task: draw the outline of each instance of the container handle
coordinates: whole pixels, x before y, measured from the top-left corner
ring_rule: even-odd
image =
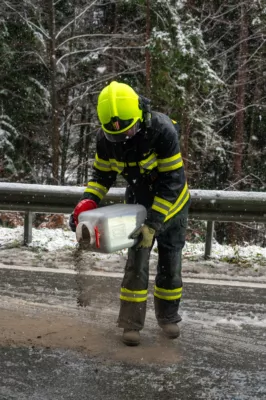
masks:
[[[96,248],[100,248],[100,234],[97,226],[94,227],[94,228],[96,243]]]

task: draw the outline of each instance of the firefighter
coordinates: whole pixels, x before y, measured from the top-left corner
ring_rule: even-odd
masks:
[[[164,334],[170,338],[177,338],[180,334],[178,324],[181,320],[178,310],[182,294],[181,253],[184,246],[190,197],[179,147],[178,132],[178,125],[164,114],[150,110],[150,100],[137,94],[131,87],[126,84],[113,81],[102,90],[98,98],[97,113],[102,126],[97,135],[96,153],[93,169],[93,175],[87,186],[81,199],[70,218],[70,228],[75,231],[79,214],[97,207],[115,181],[118,173],[127,181],[125,199],[128,204],[141,204],[147,208],[147,217],[144,223],[134,235],[139,239],[136,245],[128,250],[128,256],[120,293],[120,309],[117,326],[124,329],[122,339],[125,344],[133,346],[140,343],[140,332],[144,325],[148,292],[149,270],[149,256],[156,238],[158,246],[158,259],[157,272],[154,289],[154,304],[157,321]]]

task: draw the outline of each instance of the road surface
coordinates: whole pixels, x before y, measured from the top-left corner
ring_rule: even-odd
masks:
[[[77,307],[77,283],[74,271],[31,268],[0,265],[0,400],[49,400],[70,399],[125,400],[129,399],[164,400],[208,399],[213,400],[247,400],[266,399],[266,284],[232,281],[184,279],[184,294],[181,307],[181,337],[177,340],[167,340],[156,325],[152,301],[152,281],[151,277],[146,324],[141,336],[141,345],[135,348],[125,347],[120,340],[121,331],[115,326],[119,304],[119,289],[121,278],[118,274],[93,273],[88,277],[89,291],[89,306]]]

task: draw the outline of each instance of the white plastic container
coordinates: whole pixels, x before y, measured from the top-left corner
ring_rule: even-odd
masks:
[[[137,239],[130,238],[130,235],[138,228],[142,225],[146,218],[147,214],[146,208],[143,206],[138,204],[134,205],[124,204],[117,204],[109,206],[103,207],[80,213],[78,220],[78,225],[76,231],[76,237],[78,242],[82,241],[86,243],[86,249],[102,253],[110,253],[134,246],[136,243]]]

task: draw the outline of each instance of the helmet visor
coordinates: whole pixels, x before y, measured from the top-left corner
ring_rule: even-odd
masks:
[[[114,132],[114,134],[119,134],[119,131],[123,131],[133,123],[133,119],[126,120],[122,120],[122,119],[116,117],[111,121],[106,124],[103,125],[103,130],[108,132]]]
[[[130,129],[126,130],[121,133],[116,133],[116,131],[115,130],[113,134],[105,131],[103,131],[105,136],[108,141],[115,143],[124,142],[130,139],[136,135],[136,134],[140,129],[140,124],[138,120]]]

